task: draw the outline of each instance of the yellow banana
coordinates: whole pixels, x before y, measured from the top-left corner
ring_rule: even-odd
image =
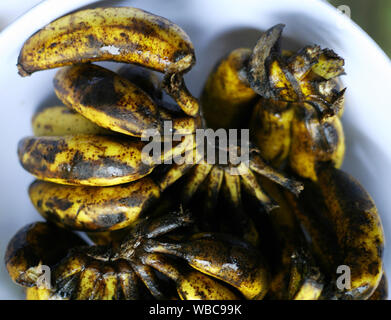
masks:
[[[236,300],[240,299],[234,292],[210,277],[200,272],[192,270],[184,265],[180,265],[169,260],[166,256],[159,254],[146,254],[143,258],[143,262],[157,270],[171,279],[176,283],[178,295],[183,300]]]
[[[46,288],[39,288],[35,286],[34,287],[26,288],[26,300],[49,300],[51,296],[51,290]]]
[[[104,188],[98,188],[86,186],[67,186],[41,181],[36,181],[32,183],[29,189],[30,198],[34,206],[41,215],[47,219],[61,226],[65,226],[74,229],[88,231],[101,231],[121,229],[128,226],[137,220],[141,214],[155,201],[159,198],[160,194],[159,188],[150,178],[146,177],[138,181],[123,185]]]
[[[384,235],[382,225],[375,204],[370,196],[356,180],[346,173],[329,165],[321,165],[317,170],[318,180],[316,184],[308,182],[298,202],[291,195],[287,195],[292,207],[311,238],[314,252],[331,279],[332,286],[330,296],[335,296],[340,299],[368,299],[376,289],[381,279],[383,271],[382,262],[382,257],[384,242]],[[350,274],[350,289],[341,290],[336,287],[337,270],[338,266],[348,266]]]
[[[37,71],[79,63],[108,60],[138,64],[161,72],[170,73],[187,71],[195,63],[194,48],[187,34],[179,27],[166,19],[136,8],[128,7],[115,7],[111,8],[99,8],[82,10],[69,14],[50,23],[30,37],[23,46],[18,59],[19,72],[23,77]]]
[[[366,298],[370,296],[376,288],[380,281],[383,273],[382,259],[382,255],[384,243],[384,234],[381,221],[377,211],[376,205],[371,197],[365,190],[353,177],[342,171],[329,166],[321,166],[318,170],[319,187],[329,213],[329,219],[334,223],[337,235],[338,243],[342,247],[345,254],[343,263],[351,268],[351,289],[344,295],[348,297],[351,295]]]
[[[42,269],[42,264],[51,267],[65,257],[71,248],[79,246],[85,246],[86,244],[79,236],[69,231],[62,229],[50,224],[42,222],[37,222],[28,225],[18,231],[10,241],[7,247],[5,257],[5,262],[7,270],[12,280],[18,284],[27,287],[31,287],[37,285],[38,277],[47,271]]]
[[[72,110],[65,106],[52,106],[38,111],[34,116],[32,120],[32,125],[34,136],[53,136],[76,135],[80,134],[89,135],[109,135],[114,133],[114,132],[104,129],[89,120],[73,110]]]
[[[200,234],[190,241],[181,243],[166,243],[150,241],[146,246],[146,252],[171,254],[184,259],[195,269],[229,284],[237,289],[248,299],[262,299],[269,287],[269,272],[262,258],[256,250],[244,242],[227,237],[210,234]]]
[[[311,179],[317,181],[316,169],[315,168],[318,162],[332,162],[337,169],[342,166],[345,150],[345,143],[344,134],[341,121],[337,116],[327,118],[323,122],[319,122],[317,114],[313,108],[307,104],[303,104],[299,109],[296,109],[296,115],[293,120],[291,126],[291,131],[292,139],[289,157],[289,162],[290,166],[296,173],[302,177]]]
[[[133,141],[120,137],[116,137],[88,135],[77,135],[73,136],[53,137],[28,137],[21,140],[18,146],[18,153],[21,164],[25,169],[39,179],[64,184],[79,185],[102,186],[108,186],[126,183],[139,179],[151,172],[155,166],[152,162],[152,158],[148,156],[143,157],[142,152],[145,143],[138,141]]]
[[[249,115],[258,95],[250,88],[246,78],[245,66],[251,54],[251,49],[242,48],[234,50],[220,61],[209,76],[202,93],[201,100],[203,108],[203,112],[207,125],[213,129],[226,128],[240,128],[248,122]]]
[[[294,114],[294,110],[289,102],[261,98],[255,106],[254,108],[250,126],[250,131],[252,135],[252,139],[259,149],[264,159],[268,161],[278,168],[288,156],[290,151],[291,141],[291,124]]]

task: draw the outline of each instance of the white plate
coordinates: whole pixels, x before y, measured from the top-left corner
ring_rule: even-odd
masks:
[[[346,75],[343,80],[348,89],[346,97],[346,112],[343,118],[347,140],[347,151],[344,169],[355,176],[361,182],[374,198],[382,217],[387,239],[391,233],[391,218],[387,211],[391,206],[391,170],[391,125],[388,120],[391,115],[389,96],[391,92],[391,62],[374,41],[355,24],[325,2],[314,0],[192,0],[136,0],[132,1],[112,1],[108,4],[132,5],[168,18],[181,26],[190,36],[196,48],[197,65],[186,77],[192,92],[198,95],[208,72],[219,58],[232,49],[239,47],[252,47],[262,31],[280,22],[287,25],[284,35],[288,46],[297,48],[301,45],[316,43],[334,50],[346,59]],[[52,83],[53,71],[39,72],[28,78],[19,77],[15,66],[19,49],[27,37],[51,20],[93,1],[68,0],[64,1],[49,0],[35,7],[0,34],[0,50],[2,57],[0,63],[0,85],[3,123],[0,127],[1,137],[0,177],[2,182],[0,188],[0,255],[2,259],[8,241],[19,228],[40,218],[30,203],[26,189],[33,178],[20,167],[16,154],[17,141],[22,137],[31,134],[30,120],[34,110],[53,95]],[[1,261],[0,266],[0,299],[23,299],[23,291],[12,283]],[[385,251],[385,261],[386,270],[391,274],[391,263],[389,250]]]

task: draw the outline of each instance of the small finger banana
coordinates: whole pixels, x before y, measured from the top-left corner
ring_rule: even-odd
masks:
[[[251,49],[241,48],[234,50],[220,61],[209,76],[202,93],[201,100],[203,108],[203,112],[207,125],[213,129],[226,128],[242,128],[248,121],[249,114],[255,102],[257,95],[250,87],[247,81],[246,72],[246,64],[251,54]]]
[[[329,165],[321,165],[317,170],[318,179],[317,183],[307,183],[297,202],[290,194],[286,194],[297,216],[300,220],[311,238],[314,252],[321,263],[322,268],[327,271],[333,288],[329,290],[327,299],[334,296],[340,299],[368,299],[376,289],[381,279],[383,271],[382,262],[382,257],[384,242],[384,235],[382,225],[375,204],[370,196],[356,180],[346,173]],[[350,289],[341,290],[336,287],[337,270],[339,266],[348,266],[350,274]]]
[[[146,177],[138,181],[123,185],[103,188],[99,188],[86,186],[67,186],[41,181],[36,181],[32,183],[29,189],[30,198],[34,206],[41,215],[47,219],[61,226],[65,226],[74,229],[88,231],[104,231],[121,229],[128,226],[137,220],[142,213],[160,196],[160,189],[150,178]]]
[[[37,71],[79,63],[108,60],[136,64],[165,73],[182,72],[189,70],[195,62],[194,48],[187,34],[179,27],[166,19],[136,8],[128,7],[115,7],[111,8],[99,8],[82,10],[69,14],[50,23],[30,37],[23,46],[18,59],[19,74],[25,76]]]
[[[5,257],[5,262],[7,270],[12,280],[18,284],[27,287],[36,286],[38,278],[46,271],[42,269],[42,264],[51,267],[60,261],[68,252],[72,247],[83,246],[87,245],[80,237],[72,232],[62,229],[48,223],[42,222],[37,222],[28,225],[18,231],[10,241],[7,247]]]
[[[291,136],[291,125],[294,115],[294,110],[291,103],[283,101],[278,101],[270,99],[265,99],[261,98],[255,106],[253,112],[250,125],[250,132],[252,135],[252,141],[258,146],[263,158],[271,163],[276,167],[279,167],[288,156],[290,151],[292,137]]]
[[[241,241],[226,237],[220,238],[216,235],[200,234],[190,241],[178,244],[174,243],[150,242],[146,247],[146,252],[171,254],[184,259],[195,269],[229,284],[236,288],[248,299],[262,299],[269,287],[269,272],[262,258],[257,251],[247,244]]]
[[[150,96],[138,87],[126,79],[107,69],[91,64],[80,64],[69,67],[66,67],[59,70],[54,79],[54,85],[55,91],[58,97],[64,104],[78,112],[101,127],[117,132],[133,136],[140,137],[147,130],[156,130],[157,133],[162,133],[162,125],[159,116],[157,106]]]
[[[76,135],[80,134],[83,135],[107,135],[114,134],[114,132],[102,128],[97,125],[73,110],[65,106],[51,106],[38,111],[34,116],[32,120],[32,126],[34,135],[38,137],[43,136],[53,136]]]
[[[110,186],[130,182],[141,178],[151,172],[155,166],[152,162],[151,157],[143,156],[142,151],[145,144],[140,141],[131,141],[122,137],[87,135],[74,135],[76,136],[50,137],[28,137],[21,140],[18,146],[18,155],[23,168],[39,179],[63,184],[101,186]]]
[[[183,300],[239,300],[240,298],[231,290],[210,277],[200,272],[191,269],[183,265],[180,265],[171,261],[166,256],[159,254],[147,254],[142,258],[144,263],[152,267],[168,277],[176,283],[178,295]]]

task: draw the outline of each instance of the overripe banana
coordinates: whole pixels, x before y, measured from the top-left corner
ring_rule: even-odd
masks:
[[[245,71],[246,64],[251,55],[251,49],[239,48],[231,52],[218,63],[208,78],[202,93],[201,100],[203,108],[203,114],[206,120],[207,125],[213,129],[226,128],[239,128],[246,127],[253,105],[258,96],[250,87],[247,81],[246,70]]]
[[[183,300],[238,300],[241,298],[227,287],[218,282],[212,278],[198,271],[193,270],[183,265],[178,264],[178,262],[171,261],[165,256],[161,254],[155,254],[147,254],[142,258],[144,263],[152,267],[171,279],[176,283],[178,295]]]
[[[74,247],[87,245],[79,236],[72,232],[57,227],[51,224],[43,222],[37,222],[27,225],[18,231],[8,244],[4,258],[7,270],[12,280],[16,283],[23,286],[28,287],[36,286],[38,278],[47,271],[42,268],[42,264],[48,267],[53,267],[57,262],[67,255],[68,250]]]
[[[188,262],[193,268],[227,283],[236,288],[248,299],[262,299],[269,287],[269,272],[265,262],[258,252],[249,245],[244,242],[235,239],[231,237],[221,236],[213,234],[197,234],[194,238],[187,242],[179,243],[167,243],[150,241],[146,247],[146,252],[169,254],[180,257]]]
[[[43,136],[53,136],[76,135],[107,135],[114,134],[114,132],[102,128],[75,111],[65,106],[58,105],[60,106],[51,106],[37,111],[33,117],[32,122],[32,127],[34,135],[38,137]]]
[[[23,77],[37,71],[79,63],[108,60],[136,64],[144,66],[161,72],[170,73],[187,71],[195,63],[194,48],[187,34],[178,26],[166,19],[136,8],[126,7],[115,7],[111,8],[99,8],[82,10],[69,14],[50,23],[30,37],[25,43],[20,53],[18,60],[19,72]]]
[[[147,155],[143,158],[142,153],[145,143],[115,136],[79,135],[74,136],[36,137],[28,137],[21,140],[18,146],[18,155],[23,168],[39,179],[62,184],[100,186],[110,186],[134,181],[148,175],[156,165],[152,162],[152,158]]]
[[[384,241],[383,228],[375,205],[371,197],[357,181],[346,173],[329,165],[323,165],[318,168],[318,180],[317,184],[308,182],[298,201],[288,194],[287,196],[298,217],[312,239],[313,250],[330,280],[331,286],[327,298],[334,296],[340,299],[368,299],[377,288],[383,274],[382,257]],[[349,267],[350,287],[343,290],[337,288],[336,281],[338,277],[337,270],[340,265]]]
[[[41,215],[46,219],[55,223],[61,226],[79,230],[90,231],[96,231],[117,230],[128,226],[135,222],[145,210],[159,198],[160,194],[160,189],[150,178],[146,177],[142,179],[131,183],[122,185],[103,188],[99,188],[87,186],[66,186],[44,181],[36,181],[31,184],[29,190],[29,196],[34,206]]]

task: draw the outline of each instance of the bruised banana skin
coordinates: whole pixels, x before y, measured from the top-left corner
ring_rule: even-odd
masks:
[[[155,130],[160,134],[162,131],[162,126],[158,112],[158,107],[148,94],[126,79],[107,69],[91,64],[80,64],[60,69],[57,73],[53,81],[56,94],[63,103],[81,114],[85,117],[101,127],[131,136],[140,137],[147,130]]]
[[[111,135],[115,133],[97,126],[97,125],[73,110],[65,106],[51,106],[38,111],[34,116],[32,120],[32,127],[34,135],[38,137],[43,136],[57,136],[85,134],[86,135]]]
[[[332,162],[336,168],[340,168],[343,162],[345,151],[345,138],[341,120],[336,116],[328,118],[320,123],[314,109],[306,104],[295,110],[296,115],[292,122],[291,128],[292,140],[289,158],[289,163],[294,172],[305,178],[309,178],[314,181],[317,181],[316,167],[318,162]]]
[[[257,95],[248,85],[245,74],[245,65],[251,54],[251,49],[240,48],[234,50],[221,60],[211,73],[208,78],[202,93],[201,100],[203,108],[203,112],[207,125],[213,129],[226,128],[241,128],[247,122],[247,118],[256,99]]]
[[[140,65],[164,73],[184,72],[190,69],[195,62],[194,48],[187,34],[179,27],[166,19],[136,8],[128,7],[115,7],[111,8],[99,8],[82,10],[69,14],[50,23],[30,37],[24,44],[18,59],[18,67],[20,75],[25,76],[37,71],[80,63],[108,60]]]
[[[381,221],[375,204],[372,198],[360,184],[352,177],[346,173],[329,165],[324,165],[319,167],[318,172],[318,181],[319,187],[329,213],[329,218],[335,226],[339,245],[343,248],[344,256],[344,264],[350,267],[351,271],[351,289],[341,295],[344,298],[356,298],[367,299],[376,289],[380,281],[383,274],[382,256],[384,245],[384,233]]]
[[[23,168],[39,179],[61,184],[99,186],[109,186],[126,183],[137,180],[150,173],[155,166],[149,157],[142,157],[142,150],[145,144],[140,141],[130,141],[122,137],[87,135],[74,135],[76,136],[50,137],[28,137],[21,140],[18,146],[18,155]],[[151,163],[146,164],[146,161],[151,161]]]
[[[8,244],[5,256],[5,262],[7,270],[12,280],[18,284],[27,287],[35,286],[38,278],[44,271],[40,269],[42,264],[51,267],[67,255],[68,250],[74,247],[87,245],[80,237],[72,232],[62,229],[45,222],[35,222],[24,227],[15,234]]]
[[[33,204],[40,214],[47,219],[61,226],[65,226],[73,229],[87,231],[105,231],[121,229],[128,226],[137,220],[142,212],[143,212],[154,202],[160,197],[160,189],[150,178],[146,177],[142,179],[128,184],[103,188],[98,188],[86,186],[67,186],[41,181],[36,181],[31,184],[29,190],[29,195]]]
[[[190,266],[199,271],[227,283],[236,288],[243,294],[246,299],[262,299],[269,287],[269,272],[264,262],[257,251],[244,242],[221,236],[210,234],[199,234],[191,240],[187,242],[177,244],[171,243],[151,242],[146,247],[146,252],[171,254],[182,258],[188,262]]]
[[[171,279],[176,283],[178,295],[183,300],[239,300],[240,298],[231,290],[210,277],[198,271],[192,270],[192,269],[169,260],[166,256],[159,254],[146,254],[143,258],[143,262],[157,270]]]

